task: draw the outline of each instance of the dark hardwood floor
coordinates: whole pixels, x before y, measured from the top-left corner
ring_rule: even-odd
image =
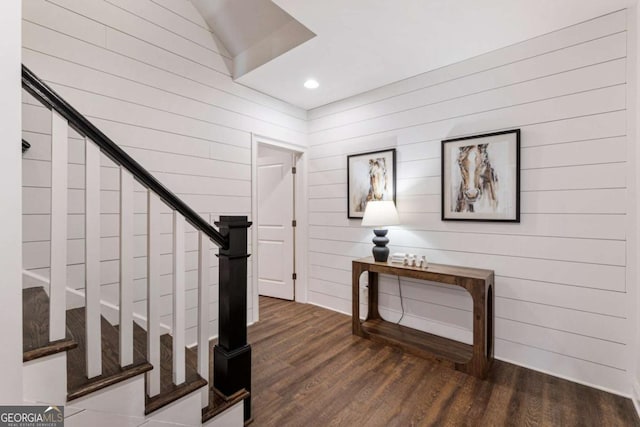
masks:
[[[640,422],[630,400],[551,376],[496,360],[487,380],[483,381],[433,362],[351,335],[351,318],[319,307],[260,297],[260,321],[249,328],[249,341],[253,347],[253,381],[252,390],[254,426],[476,426],[640,426]]]

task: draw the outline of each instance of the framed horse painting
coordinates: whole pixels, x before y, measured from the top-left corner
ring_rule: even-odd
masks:
[[[442,220],[487,221],[520,222],[520,129],[512,130],[445,140],[442,141],[441,162],[442,160],[441,198]]]
[[[366,205],[369,200],[395,200],[396,175],[395,171],[396,165],[395,149],[384,150],[353,155],[349,155],[347,159],[348,189],[348,219],[363,218]]]

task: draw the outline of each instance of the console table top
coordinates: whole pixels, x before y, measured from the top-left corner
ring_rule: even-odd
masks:
[[[388,261],[386,262],[375,262],[372,256],[355,260],[352,262],[368,265],[371,270],[378,270],[378,272],[383,273],[387,270],[395,269],[398,270],[404,270],[411,275],[423,273],[426,277],[430,274],[444,276],[453,276],[484,280],[491,278],[494,274],[494,270],[472,268],[452,265],[429,263],[427,268],[414,267]]]

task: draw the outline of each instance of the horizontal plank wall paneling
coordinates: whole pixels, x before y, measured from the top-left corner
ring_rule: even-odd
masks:
[[[221,215],[251,215],[251,132],[304,146],[307,141],[307,112],[233,82],[230,76],[231,58],[189,1],[135,0],[30,0],[23,2],[23,62],[134,158],[203,217],[213,222]],[[48,277],[50,252],[51,113],[23,91],[23,137],[33,145],[23,158],[23,245],[24,267]],[[103,155],[100,168],[101,180],[101,299],[118,305],[119,168]],[[68,268],[69,286],[76,289],[84,288],[84,189],[85,175],[83,138],[71,129],[69,135],[69,165]],[[146,314],[146,191],[136,182],[134,200],[134,301],[136,313]],[[195,343],[197,310],[197,232],[187,225],[185,240],[186,317],[187,343]],[[172,313],[172,225],[170,210],[164,206],[161,216],[160,252],[162,259],[160,316],[163,323],[170,326]],[[217,247],[210,245],[210,336],[217,333],[218,274]],[[249,297],[249,320],[253,319],[252,302]]]
[[[628,298],[627,267],[627,146],[633,142],[627,140],[627,11],[620,11],[309,111],[309,255],[310,271],[309,300],[316,304],[351,313],[350,271],[352,258],[370,255],[372,233],[357,220],[347,220],[346,155],[392,147],[397,149],[397,203],[402,225],[389,229],[390,250],[426,255],[430,261],[492,269],[496,272],[496,357],[624,394],[630,393],[627,376],[631,337],[631,303]],[[440,221],[440,143],[442,139],[514,128],[522,128],[521,224],[445,222]],[[436,284],[402,279],[405,314],[401,323],[467,342],[471,340],[471,299],[465,292]],[[397,278],[385,275],[380,282],[381,315],[396,322],[402,316]]]

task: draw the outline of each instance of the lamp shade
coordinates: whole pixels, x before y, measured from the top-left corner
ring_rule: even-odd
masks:
[[[363,218],[361,224],[363,226],[386,226],[399,224],[399,217],[395,205],[393,201],[369,201],[366,206]]]

